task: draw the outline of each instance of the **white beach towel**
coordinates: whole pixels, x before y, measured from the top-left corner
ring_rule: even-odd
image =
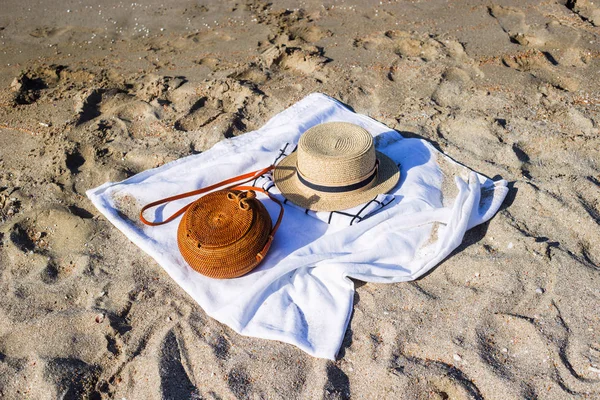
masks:
[[[209,150],[136,175],[120,183],[107,183],[86,193],[99,211],[131,240],[156,260],[166,271],[210,316],[227,325],[240,334],[290,343],[317,357],[334,359],[340,347],[352,311],[354,284],[348,277],[364,281],[387,283],[414,280],[430,270],[460,245],[466,230],[491,218],[499,208],[508,191],[505,180],[494,182],[453,161],[424,140],[403,138],[399,133],[368,117],[352,112],[340,103],[322,94],[312,94],[274,117],[261,129],[219,143]],[[292,207],[286,207],[283,221],[268,255],[260,267],[242,277],[229,280],[215,280],[200,275],[187,266],[179,252],[176,241],[177,221],[158,227],[146,227],[139,222],[137,215],[141,206],[155,200],[206,186],[234,176],[268,166],[284,143],[296,143],[302,133],[315,124],[331,121],[343,121],[361,125],[375,136],[376,148],[401,165],[401,180],[392,193],[395,202],[360,223],[345,227],[328,225]],[[188,198],[158,208],[153,216],[161,220],[193,199]],[[263,201],[272,217],[276,217],[278,207],[270,201]]]

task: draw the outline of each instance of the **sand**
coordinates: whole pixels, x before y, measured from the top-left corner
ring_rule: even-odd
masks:
[[[588,0],[550,1],[403,1],[221,1],[208,2],[148,0],[122,2],[3,0],[0,23],[0,322],[0,397],[8,399],[100,398],[131,399],[315,399],[531,399],[600,398],[600,27],[600,4]],[[156,264],[101,216],[84,195],[86,190],[206,149],[221,140],[256,129],[274,115],[311,92],[323,92],[400,131],[406,137],[423,137],[457,160],[486,175],[510,180],[511,191],[501,211],[488,223],[469,231],[461,247],[422,280],[392,285],[356,283],[355,310],[336,362],[312,358],[291,345],[241,336],[210,318]]]

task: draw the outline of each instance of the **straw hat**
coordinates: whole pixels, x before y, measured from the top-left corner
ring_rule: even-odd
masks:
[[[288,200],[304,208],[316,211],[332,211],[348,209],[369,201],[380,194],[389,192],[398,182],[400,175],[398,166],[388,157],[375,150],[372,135],[363,128],[355,124],[340,122],[332,122],[317,125],[307,130],[300,138],[297,151],[286,157],[276,166],[273,172],[274,183]]]

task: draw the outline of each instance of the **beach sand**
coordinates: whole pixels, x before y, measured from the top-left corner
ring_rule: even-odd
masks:
[[[0,372],[0,397],[8,399],[187,399],[533,399],[600,398],[600,3],[581,1],[425,1],[188,1],[138,0],[130,2],[3,0],[0,16]],[[288,344],[244,337],[212,319],[176,285],[158,265],[101,216],[84,195],[86,190],[206,149],[221,140],[256,129],[280,111],[312,92],[323,92],[400,131],[404,136],[426,138],[454,159],[490,177],[508,179],[511,190],[500,212],[489,222],[468,232],[461,247],[427,276],[415,282],[389,285],[356,283],[354,312],[337,361],[317,360]]]

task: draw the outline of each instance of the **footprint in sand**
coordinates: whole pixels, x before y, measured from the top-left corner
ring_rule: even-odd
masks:
[[[525,14],[517,8],[494,5],[487,8],[491,16],[497,19],[501,27],[507,34],[511,42],[534,47],[543,46],[545,42],[544,38],[537,36],[530,31],[530,26],[525,23]]]
[[[459,367],[442,361],[425,359],[405,354],[398,348],[391,356],[388,364],[391,372],[391,376],[398,380],[402,388],[416,398],[419,398],[421,393],[428,393],[442,399],[473,399],[480,400],[484,399],[483,395],[475,382],[475,380]]]
[[[494,17],[512,42],[529,48],[529,50],[503,55],[502,60],[505,65],[516,70],[529,73],[535,77],[560,89],[568,91],[576,91],[580,85],[580,79],[569,70],[562,67],[585,66],[589,61],[587,54],[582,48],[578,47],[581,35],[578,31],[554,21],[548,23],[544,26],[534,28],[526,23],[526,16],[521,10],[511,7],[504,7],[495,5],[488,8],[489,14]]]
[[[81,360],[74,358],[55,358],[48,361],[44,371],[45,379],[55,384],[57,395],[64,399],[95,398],[100,398],[100,394],[94,389],[102,369],[99,366],[86,363]]]
[[[376,33],[368,36],[355,39],[354,46],[369,51],[385,52],[393,60],[390,66],[382,69],[387,71],[386,78],[408,93],[414,93],[420,96],[431,96],[438,105],[445,107],[462,107],[473,98],[468,90],[473,86],[471,79],[484,76],[476,62],[466,53],[462,44],[454,40],[436,37],[432,35],[420,35],[398,30],[391,30],[384,33]],[[397,56],[394,60],[393,54]]]
[[[11,83],[10,88],[13,95],[13,101],[15,105],[28,105],[34,103],[46,93],[55,97],[61,97],[67,91],[84,87],[94,80],[95,75],[84,69],[72,69],[66,66],[53,64],[49,66],[40,66],[28,69],[17,76]]]
[[[50,38],[54,37],[59,36],[69,31],[70,29],[66,27],[59,28],[55,27],[43,26],[45,27],[39,27],[30,32],[29,35],[35,38]]]
[[[396,30],[391,30],[386,32],[382,35],[378,33],[362,38],[355,39],[354,44],[355,47],[361,47],[367,50],[382,49],[390,50],[402,58],[418,58],[424,61],[432,61],[438,58],[442,54],[441,50],[442,46],[440,42],[430,38],[416,36],[404,31]]]
[[[456,118],[445,121],[440,124],[438,128],[439,133],[451,144],[462,150],[471,152],[479,159],[493,159],[495,153],[501,149],[501,143],[498,138],[493,132],[493,129],[489,121],[484,118],[476,118],[469,116],[457,116]]]
[[[553,67],[547,56],[539,50],[532,49],[530,50],[510,55],[506,55],[502,57],[503,64],[520,72],[526,72],[539,79],[559,89],[572,92],[577,90],[580,85],[580,80],[574,76],[568,76],[567,74],[557,70]]]
[[[306,25],[302,24],[302,25],[290,28],[291,39],[299,38],[304,41],[308,43],[313,43],[317,42],[325,37],[329,37],[333,35],[332,31],[327,30],[315,25]]]
[[[597,2],[589,0],[569,0],[566,2],[566,6],[581,17],[585,21],[589,22],[595,26],[600,26],[600,7]]]
[[[313,18],[302,10],[271,11],[271,3],[262,5],[251,5],[250,7],[261,11],[258,23],[269,26],[272,31],[267,40],[259,44],[260,59],[263,66],[266,70],[274,69],[274,73],[279,69],[293,73],[312,77],[321,82],[326,82],[329,75],[325,64],[331,60],[324,55],[322,47],[312,45],[325,37],[332,36],[332,32],[313,24]]]
[[[245,131],[249,130],[247,115],[259,115],[261,102],[263,101],[264,95],[254,87],[253,83],[244,83],[232,78],[216,79],[205,81],[203,85],[197,88],[195,92],[198,99],[182,116],[176,120],[174,125],[176,129],[189,133],[192,145],[196,151],[204,150],[224,138],[234,136]]]
[[[450,67],[443,74],[440,83],[432,95],[432,100],[437,104],[444,107],[464,107],[470,99],[468,92],[473,86],[472,80],[469,74],[465,70],[454,67]]]
[[[67,208],[57,207],[37,212],[33,218],[25,217],[11,226],[6,233],[12,245],[7,248],[8,256],[15,265],[14,273],[20,279],[48,284],[53,284],[77,274],[84,270],[89,262],[85,246],[92,233],[91,220],[79,217],[70,212]],[[38,272],[38,277],[27,277],[33,272]]]
[[[260,55],[261,62],[265,69],[275,71],[280,70],[289,71],[293,73],[312,77],[321,82],[326,82],[329,77],[329,72],[326,67],[326,63],[331,60],[324,56],[322,48],[315,46],[305,44],[304,41],[292,40],[286,35],[279,35],[274,39],[272,44],[268,44],[262,47]]]
[[[162,343],[159,364],[159,370],[161,385],[162,399],[179,399],[199,397],[198,389],[192,383],[182,363],[181,354],[182,347],[179,345],[178,338],[172,329],[166,336]]]

